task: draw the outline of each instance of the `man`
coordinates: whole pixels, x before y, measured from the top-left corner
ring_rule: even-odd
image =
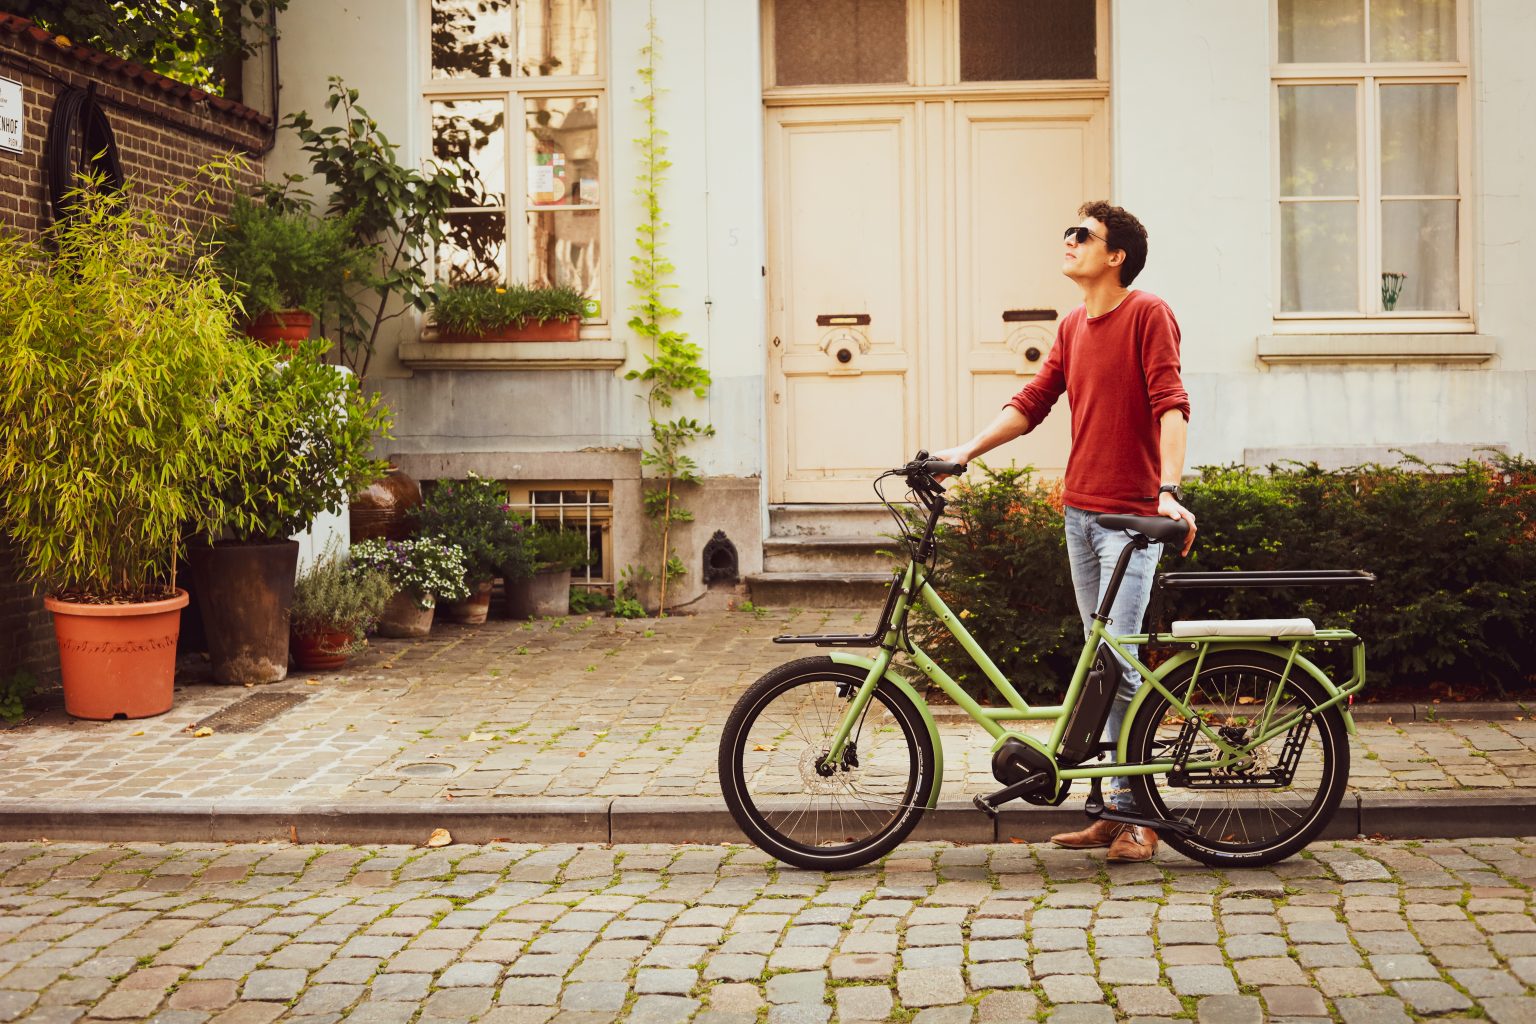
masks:
[[[1064,484],[1066,542],[1077,601],[1086,634],[1128,535],[1097,526],[1096,513],[1161,514],[1190,524],[1183,550],[1187,554],[1195,536],[1195,518],[1182,504],[1181,481],[1190,401],[1180,379],[1179,328],[1168,305],[1149,292],[1129,290],[1147,260],[1147,233],[1138,219],[1122,208],[1097,200],[1079,208],[1080,224],[1066,231],[1063,273],[1080,286],[1085,302],[1062,319],[1056,342],[1039,373],[982,432],[963,445],[934,454],[935,458],[966,463],[1039,425],[1063,391],[1067,394],[1072,420],[1072,443]],[[1158,840],[1152,830],[1099,819],[1082,831],[1052,836],[1055,844],[1080,850],[1108,846],[1110,861],[1145,861],[1154,855]],[[1132,557],[1110,616],[1115,636],[1140,631],[1162,545],[1154,543]],[[1140,676],[1122,663],[1122,677],[1105,730],[1105,739],[1117,739],[1130,701],[1140,684]],[[1122,811],[1136,813],[1126,778],[1111,778],[1105,803]]]

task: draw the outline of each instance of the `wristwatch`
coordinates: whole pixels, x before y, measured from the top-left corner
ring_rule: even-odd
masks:
[[[1160,496],[1163,492],[1172,494],[1175,500],[1181,504],[1183,503],[1184,497],[1181,485],[1177,484],[1164,484],[1159,487],[1158,492]]]

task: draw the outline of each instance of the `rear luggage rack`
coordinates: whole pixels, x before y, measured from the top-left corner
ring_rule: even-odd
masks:
[[[1166,593],[1198,590],[1310,588],[1370,584],[1378,580],[1374,573],[1361,569],[1311,569],[1305,570],[1192,572],[1159,573],[1155,578],[1146,620],[1153,625],[1148,632],[1148,645],[1164,646],[1185,642],[1172,636],[1165,624]],[[1328,631],[1321,631],[1320,642],[1336,642],[1326,635]],[[1349,642],[1360,643],[1359,638]]]

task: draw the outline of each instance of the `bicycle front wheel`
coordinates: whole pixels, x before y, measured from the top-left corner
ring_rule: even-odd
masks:
[[[934,781],[934,750],[925,724],[914,702],[888,680],[881,680],[852,733],[842,757],[828,759],[831,740],[866,676],[859,668],[838,664],[828,657],[812,657],[782,665],[756,681],[738,701],[725,725],[719,752],[719,770],[724,798],[736,822],[756,845],[781,861],[810,870],[833,870],[862,866],[884,855],[901,843],[917,824]]]
[[[1246,757],[1231,766],[1186,773],[1131,776],[1131,790],[1145,812],[1164,818],[1183,818],[1194,823],[1198,833],[1190,838],[1162,829],[1158,835],[1178,852],[1215,867],[1265,866],[1291,856],[1317,837],[1332,819],[1347,786],[1350,753],[1345,725],[1337,707],[1315,711],[1327,699],[1322,686],[1293,666],[1287,678],[1285,659],[1266,652],[1241,650],[1209,654],[1191,691],[1188,686],[1195,662],[1177,668],[1163,683],[1235,748],[1246,749]],[[1187,734],[1191,727],[1161,692],[1153,691],[1139,708],[1128,736],[1127,754],[1129,763],[1170,761],[1183,737],[1191,742],[1188,761],[1216,760],[1220,752],[1204,734]],[[1300,711],[1304,717],[1294,728],[1256,747],[1251,741],[1273,697],[1272,721],[1278,722]]]

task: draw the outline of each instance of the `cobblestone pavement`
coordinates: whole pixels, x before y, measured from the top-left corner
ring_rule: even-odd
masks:
[[[424,641],[379,641],[347,671],[296,677],[261,690],[302,694],[304,702],[250,732],[195,737],[187,727],[252,691],[211,685],[183,685],[169,714],[135,722],[88,723],[69,719],[57,703],[0,732],[0,798],[280,798],[299,801],[429,800],[445,797],[719,796],[715,757],[719,731],[735,698],[758,675],[784,661],[821,652],[769,643],[780,632],[852,631],[869,627],[869,617],[846,611],[773,611],[761,616],[735,611],[639,622],[579,617],[528,623],[493,621],[482,627],[440,626]],[[1361,723],[1352,769],[1352,786],[1366,790],[1504,789],[1536,787],[1536,722],[1511,719],[1497,722]],[[945,798],[959,798],[993,789],[986,734],[948,707],[938,716],[945,741]]]
[[[430,851],[400,847],[0,844],[0,1019],[49,1023],[142,1020],[174,1024],[479,1021],[489,1024],[670,1024],[792,1024],[899,1020],[927,1024],[1043,1020],[1067,1024],[1196,1018],[1201,1024],[1255,1024],[1261,1020],[1391,1024],[1426,1018],[1520,1024],[1536,1020],[1536,925],[1531,912],[1536,839],[1317,845],[1272,869],[1214,872],[1166,853],[1150,864],[1107,866],[1100,856],[1029,845],[959,847],[909,843],[877,868],[828,876],[786,869],[745,847],[455,846]]]

